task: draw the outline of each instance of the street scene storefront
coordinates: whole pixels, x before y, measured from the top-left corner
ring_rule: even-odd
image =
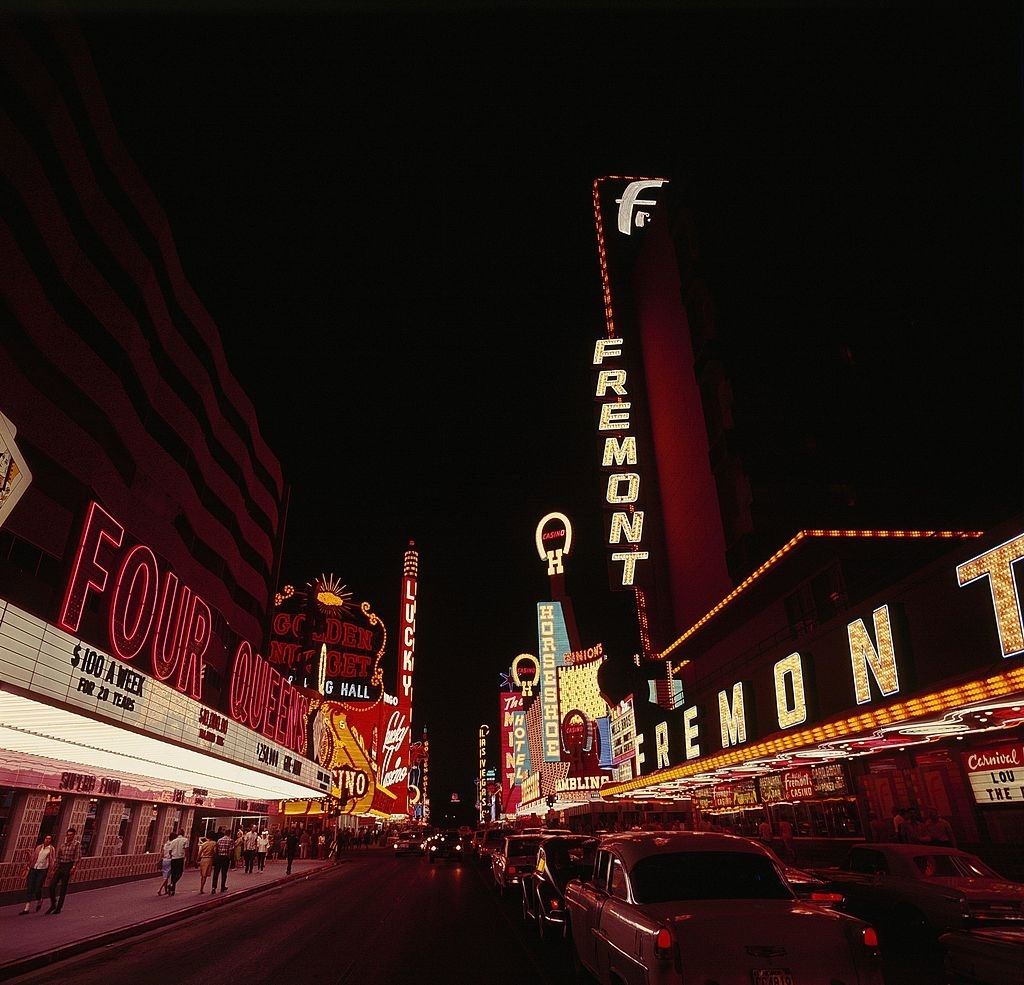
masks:
[[[89,508],[55,621],[50,621],[7,600],[0,600],[0,892],[19,889],[27,853],[48,833],[56,839],[73,826],[81,837],[83,857],[74,877],[79,882],[145,875],[155,870],[155,858],[172,829],[184,831],[194,849],[199,836],[246,822],[256,825],[267,818],[270,804],[296,796],[323,798],[331,792],[331,776],[307,755],[308,699],[262,660],[247,640],[236,638],[200,597],[170,571],[159,572],[154,554],[144,543],[131,542],[116,519],[94,501]],[[205,686],[205,656],[216,649],[232,653],[221,703],[209,704],[219,693]]]
[[[831,858],[852,840],[895,841],[900,823],[909,824],[900,836],[927,839],[924,828],[930,810],[948,823],[955,843],[976,853],[1008,876],[1024,876],[1024,626],[1019,599],[1024,537],[1012,523],[993,532],[950,534],[931,558],[914,564],[914,551],[930,534],[834,531],[797,539],[666,650],[671,670],[682,682],[682,701],[639,731],[633,758],[601,792],[602,800],[630,804],[642,798],[688,802],[695,826],[757,836],[763,820],[770,824],[773,839],[791,829],[798,857]],[[796,604],[827,582],[832,588],[827,615]],[[888,584],[875,575],[898,565],[903,576]]]

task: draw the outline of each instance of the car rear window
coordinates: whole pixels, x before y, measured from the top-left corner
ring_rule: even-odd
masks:
[[[540,838],[522,838],[522,839],[509,840],[508,851],[509,856],[519,857],[536,856],[540,843]]]
[[[706,851],[669,853],[651,855],[637,862],[630,876],[635,901],[642,904],[692,900],[729,899],[786,899],[794,897],[791,891],[783,882],[770,858],[752,853]]]

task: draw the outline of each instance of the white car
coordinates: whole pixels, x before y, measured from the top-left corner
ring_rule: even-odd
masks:
[[[574,879],[566,885],[565,900],[570,921],[574,967],[581,978],[585,969],[603,985],[640,982],[650,985],[715,982],[721,985],[808,985],[833,982],[867,985],[883,984],[877,935],[869,924],[823,906],[809,905],[797,897],[772,855],[752,839],[707,832],[639,832],[602,837],[596,852],[593,871],[586,880]]]

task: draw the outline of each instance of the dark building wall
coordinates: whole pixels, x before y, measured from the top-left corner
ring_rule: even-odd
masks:
[[[234,631],[260,645],[275,570],[285,491],[279,462],[261,438],[254,408],[227,367],[216,325],[185,280],[166,216],[118,138],[83,39],[72,22],[28,23],[5,21],[1,49],[5,114],[0,119],[0,151],[5,187],[4,221],[0,228],[3,304],[0,337],[0,408],[17,426],[17,439],[35,479],[4,528],[0,550],[9,586],[20,580],[10,570],[15,537],[60,562],[74,549],[82,513],[89,499],[96,498],[228,621]]]

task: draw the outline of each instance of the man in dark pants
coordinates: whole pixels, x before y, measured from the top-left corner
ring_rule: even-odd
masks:
[[[285,853],[287,864],[286,874],[291,874],[293,860],[298,852],[299,840],[299,834],[294,825],[291,826],[286,837],[286,849]]]
[[[183,873],[188,842],[182,831],[175,829],[172,833],[172,837],[169,843],[169,847],[171,862],[170,886],[167,893],[168,897],[175,895],[176,886]]]
[[[68,886],[75,867],[81,856],[81,843],[77,836],[76,827],[69,827],[66,832],[64,841],[58,847],[54,874],[51,881],[50,892],[51,904],[46,914],[56,914],[61,912],[66,896]]]
[[[213,861],[213,873],[212,894],[217,892],[218,876],[220,876],[221,893],[226,891],[226,882],[231,860],[234,850],[235,839],[224,829],[220,827]]]

